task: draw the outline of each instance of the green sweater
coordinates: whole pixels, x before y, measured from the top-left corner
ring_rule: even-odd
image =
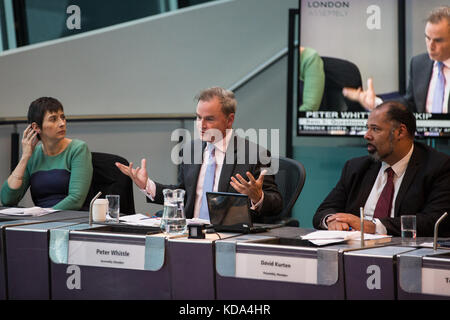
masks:
[[[315,111],[319,110],[320,104],[323,96],[325,83],[325,76],[322,59],[314,49],[308,48],[304,48],[300,58],[300,80],[304,81],[303,90],[302,104],[300,107],[300,111]]]
[[[30,186],[31,195],[35,205],[41,207],[50,207],[61,210],[79,210],[83,205],[89,190],[93,171],[91,154],[86,143],[80,140],[73,139],[63,152],[55,156],[51,156],[45,155],[42,149],[42,145],[37,146],[27,164],[21,187],[18,189],[11,189],[6,180],[1,191],[1,202],[7,206],[15,206],[22,198]]]

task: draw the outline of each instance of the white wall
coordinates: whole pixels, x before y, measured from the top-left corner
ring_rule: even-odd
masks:
[[[287,46],[288,8],[298,6],[298,0],[225,0],[192,7],[70,37],[6,52],[0,55],[0,117],[23,116],[30,101],[44,95],[58,97],[64,104],[68,115],[117,114],[139,113],[146,114],[173,113],[192,113],[192,97],[202,88],[216,85],[228,87]]]

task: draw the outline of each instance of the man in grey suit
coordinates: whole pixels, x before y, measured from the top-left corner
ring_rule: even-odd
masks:
[[[425,29],[425,37],[427,49],[427,54],[423,54],[416,56],[411,59],[409,81],[407,91],[401,102],[407,105],[410,110],[414,112],[441,113],[449,113],[450,107],[449,90],[450,92],[450,6],[443,6],[435,9],[429,14]],[[360,88],[356,89],[348,88],[343,88],[343,95],[352,100],[358,101],[363,107],[370,111],[382,101],[376,97],[372,79],[368,79],[368,88],[365,92]],[[442,87],[439,87],[439,79],[442,79]],[[438,106],[436,108],[432,107],[434,103]],[[436,94],[440,90],[442,94]]]
[[[263,216],[276,215],[282,211],[282,198],[277,188],[273,175],[267,175],[262,164],[268,161],[261,161],[261,155],[269,156],[265,150],[247,140],[236,135],[232,128],[236,110],[236,100],[233,92],[217,87],[202,90],[197,97],[196,122],[200,138],[189,143],[182,149],[182,160],[178,172],[178,180],[176,185],[165,185],[149,179],[146,169],[146,160],[142,159],[140,167],[134,168],[132,162],[128,167],[116,162],[117,167],[125,174],[129,176],[140,189],[149,197],[152,202],[163,204],[164,200],[162,190],[167,188],[171,189],[180,188],[186,190],[185,201],[185,213],[187,218],[205,218],[202,214],[204,210],[206,189],[210,188],[209,191],[230,192],[239,193],[248,195],[250,208],[254,214]],[[209,180],[212,186],[205,187]],[[214,167],[210,172],[212,162]]]
[[[365,233],[389,234],[399,237],[401,230],[400,216],[410,214],[417,216],[417,236],[433,236],[434,225],[440,216],[450,210],[450,157],[414,140],[416,121],[412,112],[399,102],[387,101],[376,107],[371,113],[367,122],[367,131],[365,135],[369,155],[349,160],[345,165],[340,179],[335,187],[318,208],[313,218],[314,227],[319,229],[340,230],[360,230],[360,208],[364,208],[365,217],[364,228]],[[442,221],[439,231],[441,236],[450,236],[450,219]]]

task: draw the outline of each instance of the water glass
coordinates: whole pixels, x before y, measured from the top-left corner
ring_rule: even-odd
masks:
[[[117,222],[119,222],[120,200],[120,195],[106,195],[106,199],[108,200],[108,213],[111,219],[116,219]]]
[[[401,230],[402,242],[408,244],[415,244],[417,231],[416,224],[416,216],[414,215],[402,215],[401,218]]]

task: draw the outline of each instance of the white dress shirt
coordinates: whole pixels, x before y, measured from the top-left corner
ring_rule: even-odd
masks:
[[[438,73],[437,63],[435,60],[434,64],[431,79],[427,96],[426,105],[426,113],[432,113],[432,107],[434,94]],[[445,79],[445,85],[444,102],[443,106],[442,113],[448,113],[448,105],[450,89],[450,59],[443,62],[444,66],[443,71]]]
[[[224,140],[221,140],[213,143],[215,148],[215,156],[216,162],[215,177],[213,189],[214,193],[218,191],[218,185],[226,153],[230,140],[233,135],[233,130],[231,129],[226,131],[227,132]],[[205,160],[202,164],[198,177],[197,184],[195,201],[194,206],[194,213],[193,218],[198,218],[200,210],[202,198],[203,190],[203,184],[205,176],[207,164]],[[146,189],[140,189],[143,193],[153,201],[156,194],[156,185],[153,180],[149,179],[147,180]],[[264,191],[261,198],[256,204],[251,201],[252,206],[251,209],[254,210],[259,210],[262,204],[264,197]],[[208,156],[208,144],[203,153],[203,158]]]
[[[384,171],[390,166],[383,161],[377,177],[367,200],[364,207],[364,211],[365,219],[372,220],[376,225],[376,234],[387,234],[387,231],[385,227],[379,219],[373,219],[374,214],[375,210],[378,200],[387,181],[387,175]],[[394,193],[392,206],[390,216],[392,218],[394,217],[395,207],[395,203],[397,195],[410,159],[414,148],[413,144],[410,150],[405,157],[400,160],[391,167],[394,172],[394,176],[393,180],[394,186]]]

